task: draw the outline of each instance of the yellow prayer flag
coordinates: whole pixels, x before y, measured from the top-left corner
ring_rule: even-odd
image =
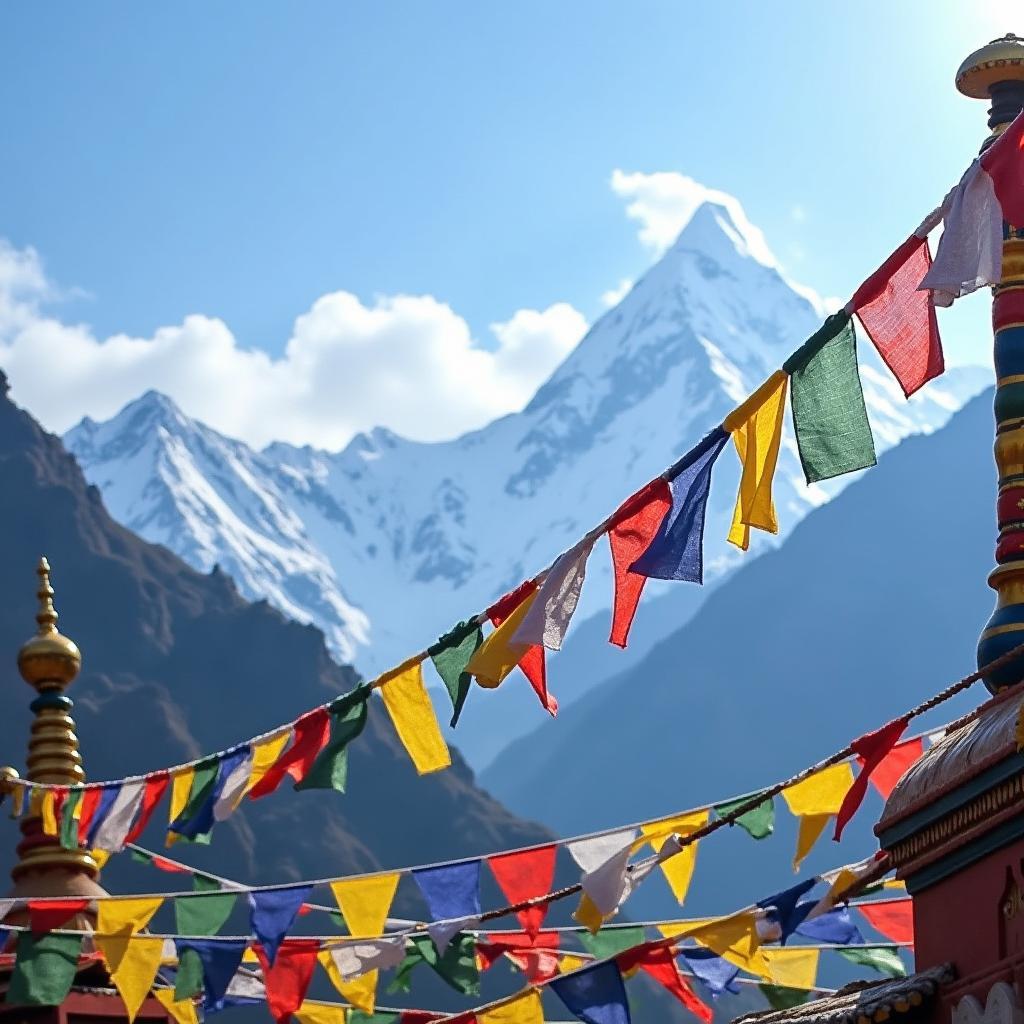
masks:
[[[292,734],[291,726],[253,746],[252,761],[249,779],[245,787],[246,794],[259,783],[273,765],[280,757]]]
[[[746,912],[701,922],[685,930],[685,934],[742,969],[762,977],[768,977],[768,968],[761,953],[755,911]]]
[[[155,989],[153,994],[177,1024],[198,1024],[198,1019],[194,1003],[191,999],[186,999],[175,1002],[173,989]]]
[[[331,883],[331,889],[351,935],[360,938],[370,938],[381,936],[401,876],[399,871],[362,878],[344,879]]]
[[[133,935],[129,936],[104,937],[97,934],[95,940],[110,967],[115,960],[117,965],[111,972],[111,978],[124,1003],[130,1021],[133,1021],[152,987],[161,963],[163,948],[163,938]]]
[[[837,813],[854,779],[853,770],[849,762],[843,762],[826,768],[782,791],[782,795],[792,813],[800,818],[796,855],[794,859],[794,870],[798,869],[800,864],[825,829],[831,816]]]
[[[242,956],[242,963],[259,964],[259,958],[254,949],[250,946],[245,949]]]
[[[516,666],[528,649],[528,645],[513,643],[512,639],[540,591],[534,589],[486,639],[473,655],[466,667],[466,672],[476,677],[478,684],[486,688],[495,688]]]
[[[711,812],[706,809],[689,814],[647,823],[641,826],[641,835],[648,841],[655,852],[659,852],[666,841],[671,835],[687,836],[707,825]],[[660,867],[678,903],[683,904],[691,882],[695,866],[698,845],[695,841],[661,863]]]
[[[375,1007],[375,1000],[379,974],[379,970],[372,970],[350,981],[345,980],[341,975],[329,951],[323,950],[318,955],[318,959],[333,985],[342,996],[355,1007],[367,1014],[373,1014]]]
[[[195,772],[194,766],[190,766],[172,776],[171,794],[168,823],[174,823],[186,807]]]
[[[604,918],[600,911],[587,893],[583,892],[578,906],[572,917],[593,934],[597,934],[604,922]]]
[[[163,898],[106,899],[98,901],[97,935],[112,935],[133,934],[146,926],[163,903]]]
[[[807,990],[815,987],[820,950],[795,947],[786,948],[766,948],[761,950],[762,955],[768,966],[769,976],[773,984],[790,988]]]
[[[661,922],[655,926],[662,936],[666,938],[670,938],[684,933],[688,934],[692,930],[697,928],[715,919],[707,918],[696,918],[694,919],[684,919]]]
[[[425,774],[449,767],[451,763],[449,752],[439,728],[432,704],[423,682],[422,661],[411,660],[381,676],[380,692],[397,734],[419,774]]]
[[[572,954],[564,954],[559,961],[559,974],[565,974],[578,969],[590,963],[588,959]]]
[[[832,818],[830,814],[822,815],[806,815],[799,818],[797,845],[793,861],[793,872],[798,872],[801,864],[822,834]]]
[[[346,1008],[342,1006],[323,1003],[306,1001],[294,1012],[294,1016],[298,1018],[301,1024],[346,1024]]]
[[[45,834],[53,836],[58,834],[59,828],[55,813],[55,806],[56,790],[46,790],[41,801],[40,812],[42,827]]]
[[[544,1020],[540,994],[535,988],[528,988],[507,1001],[494,1008],[476,1015],[478,1024],[543,1024]]]
[[[112,855],[110,850],[94,849],[89,852],[89,854],[100,869],[104,867]]]
[[[774,534],[779,531],[772,495],[772,485],[780,448],[788,375],[782,371],[775,371],[749,398],[726,417],[723,425],[732,435],[742,467],[741,480],[728,540],[744,550],[748,549],[751,526]]]

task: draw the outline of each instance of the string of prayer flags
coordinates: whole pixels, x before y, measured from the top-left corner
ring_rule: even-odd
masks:
[[[729,436],[721,426],[712,431],[674,467],[669,483],[671,506],[646,550],[630,565],[630,571],[651,578],[703,583],[703,540],[706,509],[713,467]]]
[[[368,716],[369,686],[363,685],[333,702],[328,709],[330,724],[328,741],[322,748],[303,779],[295,783],[295,790],[322,789],[331,789],[344,793],[347,785],[348,747],[364,730]]]
[[[629,1005],[621,973],[615,961],[597,963],[551,980],[550,987],[570,1012],[585,1024],[631,1024]]]
[[[78,914],[86,912],[89,908],[90,901],[86,899],[65,899],[61,900],[28,900],[29,921],[32,934],[40,935],[64,926]]]
[[[125,1006],[129,1021],[133,1021],[152,988],[161,964],[163,949],[163,938],[135,936],[129,941],[118,939],[110,940],[97,934],[95,941],[107,959],[106,943],[113,941],[116,945],[125,944],[126,949],[117,951],[117,967],[111,971],[110,976]]]
[[[454,989],[464,995],[475,995],[479,993],[479,973],[475,953],[475,937],[468,933],[462,933],[451,940],[443,953],[439,954],[429,936],[423,935],[410,937],[405,956],[389,986],[388,991],[409,992],[411,971],[421,962],[427,964]]]
[[[469,692],[472,676],[467,670],[468,664],[483,642],[482,628],[474,621],[459,623],[427,650],[437,673],[444,683],[452,703],[453,711],[450,727],[454,728],[457,724]]]
[[[476,1015],[477,1024],[544,1024],[543,1013],[540,994],[536,989],[527,988],[516,996],[494,1008]]]
[[[836,951],[841,957],[857,965],[870,967],[893,978],[905,977],[908,973],[899,953],[895,950],[884,946],[836,949]]]
[[[734,983],[739,971],[739,967],[729,962],[710,949],[702,947],[686,947],[679,951],[689,970],[696,977],[707,987],[713,999],[726,992],[737,994],[740,988]]]
[[[125,844],[134,842],[142,833],[149,822],[156,807],[162,798],[170,782],[170,778],[168,772],[161,772],[157,774],[147,777],[140,809],[134,823],[125,838]]]
[[[944,373],[944,360],[932,293],[921,288],[932,264],[927,238],[913,234],[860,286],[846,307],[847,313],[856,313],[879,354],[897,379],[907,399],[926,382]]]
[[[854,782],[847,792],[837,815],[834,839],[839,842],[843,830],[861,804],[866,793],[869,778],[894,747],[906,729],[909,720],[905,718],[895,720],[875,731],[855,739],[850,745],[860,764],[860,770]]]
[[[919,287],[932,290],[937,305],[950,306],[955,299],[984,286],[998,284],[1001,276],[1003,231],[1004,220],[1015,226],[1024,223],[1024,210],[1017,195],[1022,177],[1021,141],[1024,136],[1024,124],[1018,116],[980,158],[973,162],[954,189],[946,196],[941,209],[944,225],[934,265]]]
[[[807,483],[810,484],[875,465],[876,455],[858,368],[855,331],[849,314],[843,311],[828,318],[820,329],[784,363],[783,370],[790,375],[792,413],[798,448]]]
[[[777,534],[778,524],[772,497],[772,485],[780,448],[788,375],[781,370],[775,372],[749,397],[726,417],[723,426],[732,435],[742,467],[740,484],[728,541],[744,550],[748,550],[751,527]]]
[[[552,844],[542,847],[492,856],[486,860],[503,895],[514,905],[546,894],[551,891],[554,875],[558,847]],[[517,912],[517,918],[527,934],[536,936],[548,911],[548,903],[539,903]]]
[[[666,841],[674,835],[684,839],[708,824],[710,817],[709,810],[702,810],[667,820],[647,823],[641,826],[641,834],[647,839],[655,853],[660,853]],[[684,904],[696,864],[698,842],[692,842],[670,857],[660,862],[660,867],[676,900],[680,905]]]
[[[382,935],[401,876],[399,871],[331,882],[331,889],[349,932],[354,938],[375,937]]]
[[[638,967],[661,985],[679,1001],[683,1006],[706,1024],[711,1024],[713,1013],[712,1009],[699,999],[686,979],[680,972],[671,950],[663,944],[649,943],[624,953],[616,959],[619,967],[624,974]]]
[[[828,824],[829,818],[838,813],[847,793],[854,781],[852,768],[848,762],[842,762],[824,769],[783,790],[782,795],[792,813],[800,819],[796,852],[793,861],[794,870],[798,870],[800,865]]]
[[[292,728],[290,726],[280,732],[252,745],[251,773],[245,788],[245,795],[250,794],[255,788],[259,786],[263,779],[280,757],[282,752],[292,736]]]
[[[550,650],[560,650],[571,620],[578,604],[585,577],[586,568],[596,537],[588,536],[560,556],[547,573],[529,609],[512,638],[512,643],[531,648],[539,644]]]
[[[731,821],[730,825],[741,826],[754,840],[760,840],[774,834],[775,806],[773,797],[767,797],[761,802]],[[730,815],[751,801],[752,797],[743,797],[718,804],[713,807],[715,814],[720,818]]]
[[[897,783],[909,767],[922,756],[924,749],[924,737],[916,737],[895,745],[876,765],[870,775],[869,780],[883,799],[887,799]],[[861,767],[865,767],[865,759],[858,755],[857,760]]]
[[[211,936],[219,932],[230,916],[237,901],[237,893],[210,892],[190,896],[174,898],[174,904],[176,927],[177,932],[184,935]]]
[[[610,642],[622,648],[627,646],[628,636],[647,578],[644,574],[634,571],[632,566],[646,551],[658,532],[672,505],[672,496],[668,482],[659,476],[623,502],[610,519],[608,533],[614,573],[614,599]]]
[[[261,945],[256,947],[266,989],[266,997],[268,1008],[278,1024],[288,1024],[294,1011],[301,1006],[309,987],[317,961],[319,941],[306,939],[290,939],[282,942],[272,957]]]
[[[328,711],[324,708],[318,708],[296,719],[291,745],[269,769],[260,781],[249,792],[249,799],[258,799],[275,791],[287,773],[297,783],[301,782],[306,776],[320,752],[328,741],[331,723]]]
[[[37,935],[27,931],[18,933],[15,964],[5,999],[7,1005],[41,1005],[58,1006],[65,1000],[75,979],[84,936],[52,933]]]
[[[764,983],[760,983],[757,987],[773,1010],[780,1011],[792,1009],[809,1001],[813,995],[811,991],[791,988]]]
[[[416,869],[411,873],[427,904],[432,923],[428,928],[439,952],[443,952],[452,936],[471,920],[478,920],[481,913],[479,888],[480,884],[480,860]]]
[[[420,775],[431,773],[449,767],[451,762],[449,750],[440,731],[430,698],[423,682],[422,661],[413,659],[384,674],[379,690],[398,737]]]
[[[307,884],[260,891],[250,891],[248,895],[252,930],[265,952],[269,963],[273,964],[279,946],[294,922],[302,905],[308,899],[313,887]]]
[[[838,907],[815,916],[806,916],[796,928],[797,934],[815,941],[841,945],[862,944],[864,939],[846,907]]]
[[[226,992],[240,965],[248,944],[246,940],[240,940],[184,938],[175,938],[175,944],[180,964],[187,950],[192,951],[201,961],[205,1004],[209,1006],[216,1005],[224,999]]]
[[[857,908],[873,928],[894,942],[914,944],[913,911],[912,900],[907,898],[898,900],[859,904]]]

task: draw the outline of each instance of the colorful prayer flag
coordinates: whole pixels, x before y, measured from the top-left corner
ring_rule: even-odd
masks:
[[[710,819],[710,811],[702,810],[666,820],[651,822],[641,825],[641,833],[649,842],[655,853],[659,853],[667,840],[673,835],[685,838],[705,827]],[[698,843],[692,842],[682,847],[680,851],[660,862],[660,867],[676,900],[680,905],[684,903],[692,878],[696,862]]]
[[[119,948],[116,955],[117,967],[111,971],[111,978],[125,1006],[129,1022],[133,1021],[151,990],[161,963],[163,948],[163,938],[136,935],[129,939],[96,937],[95,941],[109,963],[107,944],[124,945],[123,950]]]
[[[146,778],[144,791],[140,809],[134,823],[125,838],[125,844],[132,843],[137,840],[144,830],[170,782],[168,772],[161,772]]]
[[[9,1005],[41,1005],[58,1006],[65,1000],[75,979],[83,939],[81,935],[54,934],[34,935],[30,932],[22,932],[17,935],[16,958],[5,1001]]]
[[[73,899],[51,900],[28,900],[30,930],[37,935],[43,934],[55,929],[62,928],[78,914],[86,912],[89,908],[90,901],[86,899]]]
[[[826,768],[783,790],[782,795],[792,813],[800,818],[797,848],[793,863],[795,871],[825,829],[830,817],[838,812],[846,795],[853,783],[853,770],[847,761]]]
[[[271,954],[261,946],[256,947],[266,988],[266,1001],[271,1014],[279,1024],[287,1024],[294,1012],[302,1005],[309,987],[319,950],[319,941],[314,939],[290,939],[285,941]]]
[[[755,840],[761,840],[773,834],[775,817],[774,799],[769,797],[731,821],[729,825],[739,825]],[[728,816],[741,807],[751,802],[754,797],[742,797],[737,799],[715,805],[713,809],[716,815],[720,818]]]
[[[449,752],[439,728],[431,701],[424,685],[421,660],[411,660],[381,676],[379,691],[397,734],[419,774],[423,775],[449,767],[451,763]]]
[[[215,935],[227,921],[237,901],[237,894],[219,891],[186,896],[176,897],[174,902],[176,929],[180,934],[204,936]]]
[[[907,970],[897,950],[883,946],[865,946],[867,947],[838,949],[835,951],[843,958],[857,965],[870,967],[893,978],[898,978],[907,976]]]
[[[329,707],[330,731],[328,741],[316,757],[304,778],[295,784],[295,790],[320,789],[333,789],[344,794],[347,783],[348,747],[362,732],[365,727],[368,715],[368,703],[370,688],[364,685],[333,702]]]
[[[536,989],[528,988],[495,1008],[476,1014],[477,1024],[544,1024],[540,993]]]
[[[580,883],[585,894],[603,919],[614,913],[630,891],[627,867],[637,835],[636,829],[627,829],[566,843],[566,848],[583,872]]]
[[[820,951],[816,949],[793,947],[788,948],[763,948],[761,952],[769,968],[771,981],[775,984],[793,988],[812,989],[816,983]]]
[[[295,783],[300,783],[306,776],[320,752],[328,741],[331,723],[330,716],[326,708],[318,708],[296,719],[292,744],[268,770],[259,782],[249,790],[249,799],[258,799],[271,793],[278,787],[286,774],[290,775]]]
[[[123,848],[134,821],[142,805],[146,787],[145,780],[124,782],[113,801],[109,812],[96,832],[92,845],[96,848],[112,852],[118,852]]]
[[[894,942],[914,944],[913,905],[910,898],[857,904],[857,909],[866,919],[871,926]]]
[[[841,945],[860,944],[864,942],[863,936],[852,920],[848,908],[838,907],[813,917],[806,916],[796,928],[797,934],[815,941]],[[814,907],[808,907],[808,912]]]
[[[401,875],[399,871],[336,881],[331,883],[331,889],[350,933],[354,937],[376,937],[382,935]]]
[[[727,991],[734,994],[740,992],[735,980],[739,972],[739,967],[730,963],[712,950],[704,947],[686,947],[679,951],[693,975],[706,985],[714,998]]]
[[[617,962],[622,972],[627,974],[638,967],[660,984],[678,1000],[683,1006],[706,1024],[711,1024],[713,1013],[710,1007],[697,997],[687,979],[683,977],[678,968],[671,949],[663,945],[652,943],[624,953],[617,958]]]
[[[857,777],[847,792],[837,815],[834,839],[839,842],[845,826],[856,812],[864,798],[869,778],[893,748],[907,727],[908,721],[904,718],[891,722],[871,733],[859,737],[850,744],[851,748],[857,756],[861,766]]]
[[[461,924],[468,919],[478,919],[481,912],[479,891],[480,873],[480,860],[474,861],[412,870],[413,877],[427,904],[432,923],[443,922],[439,930],[431,928],[430,933],[441,954],[453,934],[461,930]]]
[[[273,964],[279,946],[294,922],[301,906],[308,898],[312,890],[312,885],[299,885],[280,888],[248,892],[248,896],[251,912],[251,928],[266,953],[267,960]]]
[[[96,935],[132,935],[146,926],[163,903],[163,898],[115,898],[98,901],[97,922]]]
[[[558,558],[547,573],[531,606],[512,639],[513,643],[531,647],[541,644],[549,650],[560,650],[570,623],[579,601],[585,577],[586,568],[596,537],[587,536]]]
[[[924,749],[923,737],[917,737],[897,744],[882,759],[870,776],[870,782],[884,799],[888,799],[896,784],[910,766],[922,756]],[[858,755],[858,762],[863,768],[865,761]]]
[[[573,1015],[586,1024],[630,1024],[630,1010],[621,973],[614,960],[590,966],[552,980],[550,987]]]
[[[224,998],[228,988],[240,965],[248,944],[245,940],[206,939],[186,938],[179,937],[174,940],[178,955],[179,963],[187,950],[192,950],[199,958],[202,966],[205,1004],[211,1006],[220,1003]]]
[[[453,711],[450,727],[454,728],[457,724],[469,692],[473,676],[467,671],[468,664],[483,642],[482,628],[474,620],[458,624],[427,650],[437,673],[444,683],[452,703]]]
[[[551,891],[558,848],[553,844],[538,848],[491,856],[486,860],[502,893],[511,904],[517,904]],[[548,903],[542,903],[517,912],[518,919],[528,934],[534,935],[538,933],[548,910]]]
[[[542,705],[553,717],[557,714],[558,702],[547,690],[545,650],[542,645],[535,645],[526,649],[518,661],[519,666],[537,695]],[[487,617],[497,631],[518,610],[523,602],[537,591],[537,585],[531,580],[527,580],[514,590],[506,594],[487,610]],[[522,621],[521,617],[517,619],[515,627],[506,632],[505,637],[510,638],[518,627],[518,623]],[[524,618],[528,608],[520,612]],[[474,673],[471,667],[466,670]],[[492,672],[487,678],[494,677]],[[481,685],[488,685],[485,681]]]
[[[285,729],[252,745],[251,768],[251,773],[244,792],[248,794],[259,785],[267,773],[280,757],[282,752],[292,736],[292,729],[290,725]]]
[[[475,953],[476,940],[472,934],[464,933],[451,940],[442,954],[438,953],[431,938],[425,935],[411,936],[404,958],[387,990],[409,992],[411,971],[421,962],[427,964],[454,989],[464,995],[475,995],[479,993],[479,973]]]
[[[814,994],[810,991],[760,983],[757,987],[762,993],[772,1009],[779,1011],[788,1010],[808,1002]]]

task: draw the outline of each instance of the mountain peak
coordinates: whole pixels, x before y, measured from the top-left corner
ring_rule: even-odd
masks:
[[[737,200],[723,193],[709,193],[708,197],[699,203],[680,232],[670,252],[695,252],[714,257],[722,255],[723,248],[745,258],[751,258],[766,267],[777,268],[777,262],[760,229],[751,223]]]

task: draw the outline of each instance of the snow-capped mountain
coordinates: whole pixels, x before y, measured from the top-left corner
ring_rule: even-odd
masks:
[[[291,617],[320,626],[337,656],[370,674],[390,666],[532,574],[697,441],[819,325],[822,314],[771,266],[742,218],[716,202],[699,206],[673,246],[594,327],[524,409],[450,442],[421,444],[379,429],[357,437],[340,453],[276,443],[259,453],[190,419],[163,395],[149,391],[104,424],[85,419],[64,438],[115,517],[150,541],[160,542],[203,570],[218,562],[248,597],[264,597]],[[866,398],[879,452],[911,433],[933,431],[987,382],[984,371],[952,371],[908,402],[863,337],[860,353]],[[716,470],[706,530],[707,575],[714,580],[743,557],[725,543],[739,469],[735,455],[725,451]],[[837,488],[806,487],[791,435],[782,453],[774,490],[782,534]],[[606,553],[600,547],[590,566],[582,615],[609,605],[611,594]],[[775,543],[757,535],[754,544]]]

